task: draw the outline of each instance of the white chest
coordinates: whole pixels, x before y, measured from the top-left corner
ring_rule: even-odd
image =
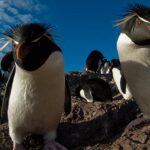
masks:
[[[128,85],[126,85],[126,93],[123,93],[123,92],[121,88],[121,73],[119,69],[115,68],[112,69],[113,78],[119,91],[122,95],[124,98],[124,99],[128,100],[132,98],[132,95],[129,89]]]

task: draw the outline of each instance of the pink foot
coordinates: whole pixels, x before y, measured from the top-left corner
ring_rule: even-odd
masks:
[[[21,144],[14,143],[13,148],[13,150],[25,150],[24,146]]]
[[[67,150],[67,148],[66,148],[60,144],[56,142],[53,140],[51,140],[51,141],[47,143],[44,147],[44,150]]]
[[[139,125],[143,123],[150,123],[150,119],[144,118],[145,117],[141,117],[139,118],[138,118],[132,121],[127,125],[126,130],[130,130],[130,129]]]

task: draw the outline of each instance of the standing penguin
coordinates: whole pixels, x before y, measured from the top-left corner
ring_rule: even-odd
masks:
[[[24,148],[22,144],[24,136],[31,133],[36,134],[43,134],[45,142],[44,150],[59,149],[65,149],[63,146],[55,142],[56,134],[57,127],[59,123],[61,114],[64,108],[64,103],[66,113],[70,112],[71,103],[70,98],[67,94],[69,91],[68,85],[65,91],[64,59],[61,50],[56,44],[53,39],[51,33],[47,32],[50,28],[40,24],[32,23],[30,24],[18,25],[11,29],[6,32],[6,36],[12,41],[14,49],[14,54],[15,68],[12,74],[14,74],[14,78],[11,77],[9,81],[12,80],[12,86],[10,96],[9,96],[6,88],[6,97],[9,98],[8,114],[9,132],[11,138],[13,142],[13,150],[23,150]],[[10,89],[11,84],[8,83]],[[67,99],[64,98],[66,94]],[[5,108],[7,108],[5,104]]]
[[[150,117],[150,8],[142,5],[136,4],[132,5],[127,14],[119,23],[121,30],[117,43],[117,47],[119,55],[119,57],[124,74],[133,96],[139,105],[145,117]]]
[[[121,68],[120,63],[118,59],[112,59],[111,62],[111,68],[113,79],[119,91],[125,100],[128,100],[132,98],[132,95],[130,91],[129,87],[123,74]]]
[[[81,80],[80,85],[76,90],[76,94],[81,97],[85,99],[88,102],[101,101],[105,102],[106,101],[112,101],[112,94],[111,89],[109,85],[109,83],[108,83],[102,79],[100,78],[96,78],[88,79],[83,76],[82,76]]]
[[[102,53],[97,50],[93,50],[88,56],[86,60],[86,71],[91,71],[95,73],[97,72],[99,67],[102,63],[102,61],[104,57]]]
[[[102,64],[100,66],[99,71],[100,69],[100,74],[110,74],[110,67],[111,69],[110,65],[111,66],[109,61],[106,59],[105,58],[102,62]]]
[[[9,53],[8,51],[2,59],[1,62],[1,69],[4,71],[8,71],[9,73],[12,69],[14,64],[13,51],[9,51]]]

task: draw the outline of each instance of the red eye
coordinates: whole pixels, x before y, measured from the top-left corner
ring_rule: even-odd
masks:
[[[138,26],[139,25],[143,24],[143,20],[142,22],[139,18],[137,21]]]

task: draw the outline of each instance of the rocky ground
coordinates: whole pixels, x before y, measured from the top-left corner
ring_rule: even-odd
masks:
[[[143,123],[138,126],[127,129],[126,126],[133,120],[141,115],[141,113],[137,105],[134,100],[125,101],[116,89],[114,83],[112,82],[110,77],[101,77],[109,82],[112,89],[113,95],[113,102],[98,102],[96,101],[92,103],[88,103],[83,99],[77,96],[76,97],[75,89],[78,85],[80,81],[79,73],[71,73],[67,75],[70,86],[72,98],[72,109],[71,113],[67,116],[62,114],[57,134],[57,141],[64,145],[70,150],[150,150],[150,124]],[[12,150],[12,143],[10,138],[8,134],[8,127],[7,123],[0,125],[0,150]],[[43,141],[41,136],[32,135],[25,138],[24,143],[25,147],[29,150],[41,150],[43,145]]]

